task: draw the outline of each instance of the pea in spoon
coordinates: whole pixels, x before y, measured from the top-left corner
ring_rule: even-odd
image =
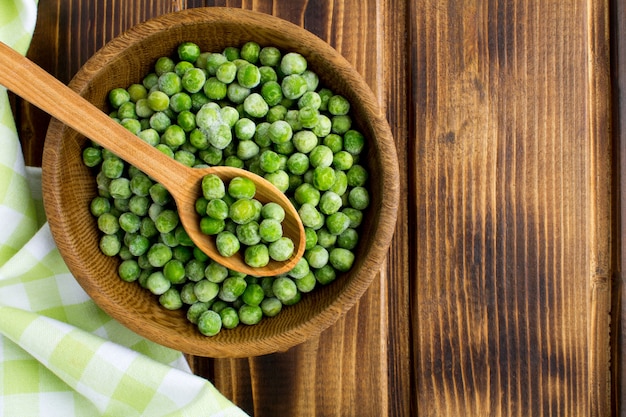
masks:
[[[267,180],[246,170],[230,167],[190,168],[176,161],[134,135],[92,104],[31,61],[0,41],[0,84],[70,127],[99,144],[161,184],[170,192],[176,204],[181,224],[195,245],[208,256],[227,268],[254,276],[271,276],[286,273],[295,266],[304,253],[305,243],[304,227],[296,210],[286,196]],[[281,205],[285,211],[285,218],[282,223],[284,236],[291,238],[295,245],[294,253],[286,262],[271,261],[264,267],[252,267],[246,264],[241,250],[231,257],[224,257],[218,252],[214,237],[203,234],[200,229],[200,215],[196,212],[195,203],[202,194],[201,186],[202,178],[209,174],[216,174],[227,184],[234,177],[250,178],[256,185],[256,197],[262,204],[272,201]]]

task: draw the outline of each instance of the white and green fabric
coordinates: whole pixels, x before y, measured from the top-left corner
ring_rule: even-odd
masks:
[[[40,169],[25,166],[6,90],[0,86],[0,417],[57,416],[61,417],[110,416],[243,416],[247,415],[218,392],[210,382],[192,374],[182,354],[144,339],[124,327],[101,311],[75,281],[62,260],[51,236],[42,207]],[[37,7],[36,0],[0,0],[0,39],[25,55],[35,26]]]

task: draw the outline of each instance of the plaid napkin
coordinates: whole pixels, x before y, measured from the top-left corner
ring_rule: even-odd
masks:
[[[71,276],[56,248],[46,222],[41,199],[41,169],[25,166],[6,90],[0,86],[0,417],[57,416],[64,417],[81,416],[247,416],[224,397],[206,380],[192,374],[182,354],[146,340],[122,326],[97,307]],[[0,0],[0,39],[22,53],[26,53],[36,21],[37,0]]]

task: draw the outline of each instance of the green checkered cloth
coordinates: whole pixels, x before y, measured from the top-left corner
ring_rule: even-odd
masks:
[[[247,416],[220,393],[208,381],[192,374],[182,354],[146,340],[124,327],[101,311],[75,281],[60,256],[47,225],[41,199],[41,169],[25,166],[6,90],[0,86],[0,417],[57,416],[61,417],[110,416]],[[25,55],[36,21],[37,0],[0,0],[0,39]]]

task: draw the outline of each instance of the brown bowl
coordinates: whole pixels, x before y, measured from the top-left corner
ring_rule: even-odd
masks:
[[[255,326],[240,325],[235,330],[223,330],[214,337],[205,337],[186,319],[184,310],[169,311],[160,306],[155,296],[135,283],[125,283],[117,277],[118,258],[106,257],[98,248],[99,234],[95,220],[89,212],[89,202],[97,194],[93,174],[82,163],[81,151],[88,140],[57,121],[52,121],[47,134],[43,158],[43,187],[45,207],[52,233],[63,257],[76,280],[104,311],[135,332],[157,343],[194,355],[213,357],[240,357],[260,355],[285,350],[317,335],[331,325],[358,301],[379,271],[388,249],[395,228],[399,195],[399,177],[396,150],[389,127],[375,97],[363,79],[343,57],[325,42],[304,29],[275,17],[239,9],[221,8],[198,8],[165,15],[138,25],[109,43],[94,55],[75,76],[69,86],[100,108],[107,111],[106,97],[111,89],[139,82],[147,74],[158,57],[171,54],[182,41],[195,41],[204,51],[220,51],[227,46],[239,45],[251,40],[287,51],[298,51],[308,59],[309,67],[319,74],[321,83],[349,99],[354,124],[367,138],[367,165],[371,173],[370,180],[371,203],[359,232],[361,237],[352,269],[327,286],[319,286],[295,305],[284,308],[278,316],[264,319]]]

